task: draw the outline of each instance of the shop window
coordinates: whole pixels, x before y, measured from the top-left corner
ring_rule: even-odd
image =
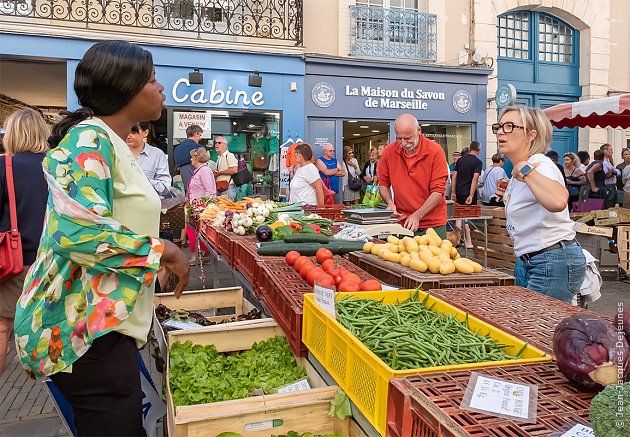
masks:
[[[227,140],[229,151],[235,154],[237,158],[245,160],[253,174],[254,180],[251,186],[238,189],[244,195],[265,195],[271,198],[278,198],[279,194],[281,113],[269,111],[217,110],[192,110],[173,108],[173,125],[170,132],[175,146],[184,139],[185,126],[181,124],[182,120],[201,120],[193,122],[200,125],[204,130],[201,143],[209,148],[211,160],[217,162],[217,153],[213,146],[213,140],[218,136],[224,136]]]
[[[452,163],[452,154],[456,151],[460,151],[464,148],[469,146],[472,140],[472,125],[461,125],[445,124],[423,123],[421,127],[423,135],[441,145],[446,155],[449,164]]]

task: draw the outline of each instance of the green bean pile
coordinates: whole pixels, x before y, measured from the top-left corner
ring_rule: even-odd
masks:
[[[509,346],[498,343],[488,336],[481,335],[468,329],[468,313],[463,323],[457,320],[453,314],[441,314],[433,311],[425,305],[428,296],[422,301],[418,301],[417,293],[403,303],[387,304],[371,299],[344,297],[337,302],[338,321],[374,353],[394,370],[418,369],[420,368],[492,361],[511,360],[518,358],[527,345],[523,346],[514,357],[501,350]]]

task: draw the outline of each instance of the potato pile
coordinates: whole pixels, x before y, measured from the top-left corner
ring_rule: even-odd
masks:
[[[429,228],[424,236],[406,237],[399,239],[394,236],[389,236],[386,243],[380,244],[369,242],[365,243],[363,250],[378,256],[385,260],[397,263],[423,273],[427,271],[446,275],[457,272],[469,274],[482,272],[482,266],[474,261],[461,257],[456,249],[449,240],[442,240],[433,229]]]

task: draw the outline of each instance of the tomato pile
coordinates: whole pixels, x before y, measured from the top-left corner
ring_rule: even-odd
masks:
[[[364,281],[356,274],[339,265],[334,261],[332,252],[325,248],[319,248],[316,253],[317,266],[309,257],[300,255],[298,251],[291,251],[286,254],[285,259],[288,265],[293,266],[296,272],[312,286],[316,283],[323,286],[330,287],[336,287],[338,292],[377,291],[383,289],[381,284],[377,279],[372,279]]]

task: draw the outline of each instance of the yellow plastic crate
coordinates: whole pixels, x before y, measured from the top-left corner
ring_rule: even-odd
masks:
[[[315,303],[313,294],[304,294],[302,340],[312,354],[325,368],[381,435],[385,435],[386,426],[388,383],[390,378],[399,378],[412,375],[507,365],[513,365],[549,361],[552,357],[529,344],[517,360],[486,362],[405,370],[394,370],[379,358],[337,321],[325,312]],[[469,315],[468,324],[471,331],[479,330],[483,333],[489,332],[489,336],[500,343],[510,345],[503,351],[514,356],[525,342]],[[385,305],[408,299],[416,290],[389,291],[346,293],[337,293],[337,299],[347,296],[379,300],[384,299]],[[446,314],[454,314],[459,321],[464,321],[466,313],[451,305],[430,295],[426,301],[427,307],[433,305],[434,311]],[[418,290],[418,296],[421,301],[428,294]]]

